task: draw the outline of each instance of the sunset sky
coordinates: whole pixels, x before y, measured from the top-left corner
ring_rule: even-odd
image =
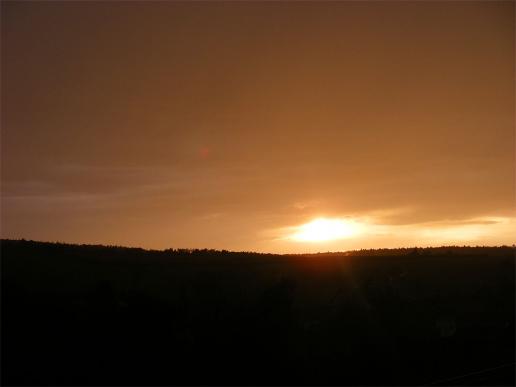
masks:
[[[208,248],[273,252],[307,252],[379,247],[426,246],[449,244],[495,245],[516,243],[515,183],[515,3],[511,1],[365,2],[187,2],[1,2],[1,237],[77,243],[95,243],[158,248]],[[302,225],[323,218],[325,223],[345,226],[329,240],[304,237],[311,227]]]

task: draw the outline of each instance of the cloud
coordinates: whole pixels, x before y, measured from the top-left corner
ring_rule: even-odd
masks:
[[[356,225],[359,232],[344,240],[327,241],[322,238],[315,238],[310,245],[304,244],[301,248],[298,241],[290,237],[301,229],[303,225],[313,219],[308,218],[299,224],[265,230],[262,235],[268,238],[270,245],[277,249],[289,251],[316,251],[347,250],[357,248],[368,248],[412,246],[437,246],[453,244],[479,244],[488,245],[511,244],[515,242],[516,228],[516,217],[491,216],[413,223],[395,224],[383,222],[384,218],[413,211],[409,208],[395,208],[369,212],[362,215],[358,214],[334,217],[334,219],[346,219]]]

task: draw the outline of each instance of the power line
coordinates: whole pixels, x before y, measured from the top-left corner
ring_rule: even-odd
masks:
[[[488,372],[502,368],[510,366],[515,366],[516,362],[511,362],[513,363],[508,363],[494,367],[489,368],[457,376],[451,378],[438,380],[427,384],[422,385],[424,386],[428,386],[440,384],[446,382],[453,381],[465,378],[469,376],[476,375]]]

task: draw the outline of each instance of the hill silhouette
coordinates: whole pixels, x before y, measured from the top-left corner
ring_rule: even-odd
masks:
[[[457,247],[367,250],[339,253],[281,255],[207,250],[171,249],[160,251],[112,246],[75,245],[17,240],[1,240],[2,287],[2,385],[426,385],[514,385],[515,339],[515,249],[511,247]]]

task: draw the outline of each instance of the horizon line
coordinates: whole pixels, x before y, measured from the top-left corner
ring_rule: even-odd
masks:
[[[516,249],[516,244],[508,245],[457,245],[425,246],[396,247],[384,248],[370,248],[354,249],[342,251],[326,251],[299,253],[282,253],[262,252],[247,250],[236,251],[236,250],[205,248],[196,248],[172,247],[160,249],[147,248],[135,246],[128,246],[112,244],[79,243],[75,243],[56,241],[47,241],[19,238],[0,238],[0,243],[7,242],[22,242],[48,244],[59,245],[85,247],[94,247],[131,249],[149,252],[190,252],[188,253],[205,251],[236,254],[240,253],[264,255],[276,255],[280,256],[307,255],[332,254],[346,254],[360,252],[411,250],[430,250],[452,248],[468,248],[472,249],[487,248],[505,248]]]

